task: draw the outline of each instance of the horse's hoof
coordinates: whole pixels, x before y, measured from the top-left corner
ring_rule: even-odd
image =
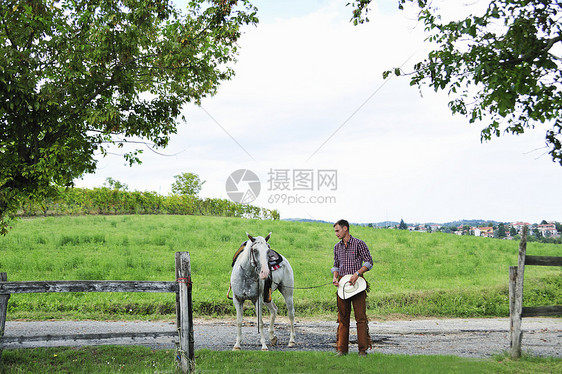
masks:
[[[272,345],[276,345],[278,341],[278,339],[275,335],[274,337],[270,339],[270,344]]]
[[[268,348],[266,347],[264,347],[260,350],[264,351],[268,351]]]
[[[242,349],[240,347],[236,346],[231,350],[235,351],[239,351]]]
[[[288,347],[294,347],[296,345],[295,342],[289,342]]]

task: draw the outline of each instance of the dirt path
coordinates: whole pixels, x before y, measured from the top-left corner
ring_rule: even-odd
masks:
[[[392,354],[424,354],[453,355],[467,357],[487,357],[509,349],[509,318],[498,319],[446,319],[399,321],[375,321],[370,323],[370,333],[373,340],[373,351]],[[67,321],[23,322],[15,321],[6,323],[6,340],[5,349],[44,346],[70,346],[107,344],[144,345],[159,349],[171,349],[175,347],[173,338],[160,338],[107,340],[94,342],[81,340],[63,342],[59,341],[22,343],[17,341],[20,336],[122,332],[175,331],[175,325],[170,322],[123,322]],[[280,344],[269,349],[274,350],[303,350],[334,351],[336,322],[298,320],[296,324],[297,346],[290,349],[285,346],[288,342],[289,330],[287,320],[280,318],[276,326],[276,331]],[[523,350],[534,355],[562,357],[562,319],[550,318],[525,318],[523,322]],[[234,320],[194,320],[195,349],[230,350],[236,337],[236,330]],[[249,318],[243,328],[243,349],[252,350],[260,350],[259,337],[254,319]],[[350,352],[356,352],[355,332],[352,327]]]

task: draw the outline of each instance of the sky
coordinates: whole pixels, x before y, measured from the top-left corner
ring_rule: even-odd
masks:
[[[282,219],[301,218],[334,222],[341,218],[358,223],[404,220],[409,223],[446,222],[463,219],[536,222],[562,219],[562,167],[552,161],[545,148],[545,129],[537,128],[519,136],[507,135],[482,143],[479,134],[485,123],[470,124],[465,117],[451,115],[446,94],[410,86],[407,76],[382,80],[383,71],[400,66],[407,71],[426,56],[430,47],[424,40],[423,26],[417,22],[413,8],[399,12],[396,0],[379,0],[370,8],[369,23],[357,26],[349,22],[351,11],[344,0],[253,1],[258,8],[259,25],[244,28],[233,79],[222,84],[217,95],[202,101],[202,106],[188,105],[182,109],[188,123],[181,123],[167,148],[156,153],[146,149],[141,157],[143,164],[131,167],[118,155],[100,156],[97,172],[75,182],[78,187],[100,187],[108,176],[128,185],[130,190],[153,191],[167,195],[176,175],[185,172],[196,173],[204,182],[200,197],[244,200],[253,205],[278,210]],[[466,2],[455,0],[442,3],[442,14],[452,18],[464,16],[484,5],[485,1]]]

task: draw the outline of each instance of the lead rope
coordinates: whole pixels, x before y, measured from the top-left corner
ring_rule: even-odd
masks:
[[[258,318],[257,324],[258,330],[258,334],[260,334],[260,320],[259,315],[260,317],[260,311],[261,301],[260,297],[264,297],[259,295],[258,294],[257,307],[256,306],[257,314],[257,320]]]
[[[331,282],[323,284],[309,287],[294,287],[283,285],[281,286],[288,288],[300,290],[305,290],[319,288],[334,284]],[[273,282],[271,283],[274,284],[277,286],[281,285],[281,283]]]

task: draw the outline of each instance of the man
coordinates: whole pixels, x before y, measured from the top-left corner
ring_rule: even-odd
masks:
[[[333,225],[335,233],[340,240],[334,247],[334,265],[331,270],[333,274],[333,284],[338,287],[340,278],[351,273],[350,283],[354,285],[358,278],[373,267],[373,261],[369,250],[365,242],[350,235],[348,221],[341,219]],[[338,316],[338,321],[337,340],[336,347],[338,355],[344,355],[348,353],[350,318],[352,304],[354,312],[357,328],[357,334],[359,353],[360,356],[365,356],[367,349],[371,348],[371,339],[369,334],[368,323],[366,312],[366,291],[363,291],[345,300],[337,296]]]

